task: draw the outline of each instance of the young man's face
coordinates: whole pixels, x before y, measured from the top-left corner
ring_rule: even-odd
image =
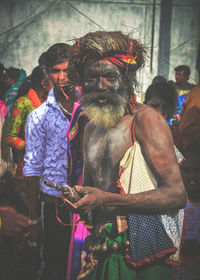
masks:
[[[68,80],[68,73],[67,75],[68,69],[68,61],[66,61],[59,64],[54,65],[48,68],[48,75],[50,80],[53,85],[53,87],[62,87],[66,86],[66,84]]]
[[[176,71],[175,76],[176,82],[180,84],[183,84],[187,82],[189,78],[187,75],[185,75],[183,71]]]

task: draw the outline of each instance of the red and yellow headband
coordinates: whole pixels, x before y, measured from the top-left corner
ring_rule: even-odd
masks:
[[[135,55],[127,54],[117,54],[113,56],[104,58],[104,60],[105,60],[109,61],[120,67],[124,69],[128,72],[134,72],[139,68],[136,58],[137,60],[137,56],[135,52]]]

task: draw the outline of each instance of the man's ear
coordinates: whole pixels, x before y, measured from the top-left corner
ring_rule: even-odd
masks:
[[[41,87],[44,88],[46,87],[46,82],[47,81],[43,80],[41,82]]]
[[[50,67],[48,67],[44,66],[43,69],[44,72],[47,76],[49,78],[50,71]]]

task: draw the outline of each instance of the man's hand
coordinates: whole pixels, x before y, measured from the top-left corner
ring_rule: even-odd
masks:
[[[17,233],[21,232],[22,231],[27,234],[28,228],[31,223],[31,220],[23,215],[17,212],[13,207],[9,206],[0,206],[1,228],[0,226],[0,235],[7,236],[13,236]]]
[[[101,189],[91,187],[87,187],[75,186],[76,191],[84,197],[82,198],[76,203],[74,204],[76,205],[78,209],[82,210],[87,213],[88,213],[93,209],[103,204],[104,204],[105,198],[105,192],[100,190]]]

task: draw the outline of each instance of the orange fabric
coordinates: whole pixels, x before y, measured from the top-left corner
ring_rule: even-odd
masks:
[[[191,90],[184,102],[181,114],[181,118],[179,126],[180,139],[183,149],[185,149],[190,146],[196,144],[200,143],[200,81],[199,84]]]
[[[33,107],[37,108],[38,107],[42,104],[42,103],[39,98],[36,92],[31,88],[28,92],[27,95],[31,101]]]

